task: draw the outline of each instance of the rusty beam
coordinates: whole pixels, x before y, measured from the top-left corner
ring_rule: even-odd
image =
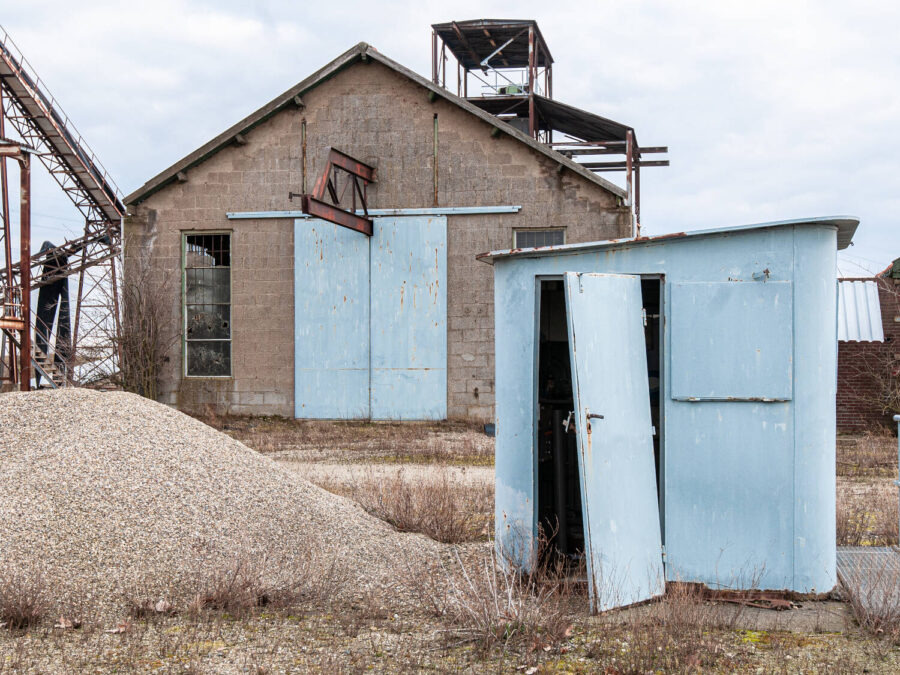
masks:
[[[528,97],[529,113],[528,117],[529,121],[529,134],[532,138],[537,139],[537,128],[536,111],[534,97],[534,77],[535,71],[534,67],[535,59],[534,31],[533,26],[529,26],[528,33]]]
[[[20,376],[20,390],[25,391],[30,391],[30,382],[32,374],[31,333],[29,321],[31,315],[30,302],[31,273],[30,256],[31,239],[30,178],[30,156],[23,152],[20,161],[20,200],[21,204],[20,221],[20,278],[22,315],[26,325],[25,330],[21,331],[20,362],[19,370]]]
[[[334,148],[329,148],[329,160],[333,166],[340,168],[349,173],[358,176],[369,183],[373,183],[377,181],[377,174],[375,168],[357,160],[350,156]]]
[[[480,63],[481,60],[465,36],[456,22],[451,22],[451,26],[457,37],[465,48],[469,53],[475,63]],[[485,66],[479,66],[483,72],[487,72],[488,68]]]
[[[373,233],[373,223],[371,219],[350,212],[320,200],[311,195],[302,195],[302,211],[310,216],[320,218],[362,233],[371,237]]]
[[[616,162],[579,162],[579,166],[592,170],[608,171],[617,170],[628,170],[628,162],[620,161]],[[645,167],[653,167],[670,166],[669,160],[651,160],[647,161],[631,162],[632,167],[639,165]]]

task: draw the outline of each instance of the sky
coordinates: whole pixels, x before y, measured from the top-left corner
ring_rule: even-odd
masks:
[[[671,166],[642,171],[642,222],[645,235],[814,216],[853,215],[862,220],[852,247],[837,256],[841,276],[866,276],[884,269],[900,250],[900,3],[857,0],[853,3],[756,0],[752,2],[631,0],[580,2],[357,2],[155,0],[151,2],[40,0],[28,3],[0,0],[0,21],[125,194],[362,40],[420,74],[430,76],[431,23],[481,18],[536,19],[554,58],[554,98],[634,127],[641,145],[668,145]],[[36,170],[33,188],[33,245],[77,235],[83,225],[77,212],[44,171]]]

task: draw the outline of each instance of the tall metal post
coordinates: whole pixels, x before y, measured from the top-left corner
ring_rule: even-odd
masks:
[[[7,288],[11,288],[12,284],[12,252],[10,234],[9,205],[6,158],[5,156],[0,156],[0,182],[2,182],[2,203],[0,203],[0,208],[2,208],[5,267],[6,284]],[[2,87],[0,87],[0,137],[6,138],[5,124],[4,103],[3,99],[4,95]]]
[[[635,168],[635,212],[636,230],[637,236],[640,236],[641,226],[640,206],[641,202],[640,195],[640,164],[641,160],[640,153],[640,148],[636,148]]]
[[[25,323],[25,327],[22,333],[20,352],[20,391],[29,391],[32,374],[31,361],[31,309],[30,305],[31,273],[30,237],[31,233],[30,194],[30,155],[23,151],[19,160],[20,164],[20,198],[21,202],[20,223],[20,280],[22,313]]]
[[[432,35],[432,80],[435,84],[439,83],[437,57],[438,52],[437,43],[438,38],[436,31],[433,30]]]
[[[535,54],[534,29],[532,24],[528,29],[528,86],[529,98],[528,102],[529,110],[529,135],[533,138],[537,138],[537,132],[536,115],[534,99],[534,88],[535,80],[534,76]]]
[[[629,129],[626,135],[626,175],[627,195],[628,205],[632,211],[633,229],[633,236],[637,236],[637,228],[634,219],[634,212],[633,187],[632,183],[633,177],[633,131]]]
[[[896,415],[892,418],[898,425],[898,468],[900,468],[900,415]],[[898,527],[900,527],[900,495],[898,495]],[[900,480],[896,480],[895,485],[900,489]]]

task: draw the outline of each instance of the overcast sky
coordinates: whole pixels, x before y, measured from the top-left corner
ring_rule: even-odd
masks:
[[[5,0],[0,21],[126,194],[358,42],[364,41],[423,75],[430,76],[430,23],[480,18],[536,18],[554,57],[554,94],[557,99],[633,126],[642,145],[669,145],[671,166],[642,171],[642,218],[645,234],[650,234],[810,216],[850,214],[862,219],[853,247],[839,256],[839,272],[849,276],[881,271],[900,251],[900,2],[715,1],[473,2],[316,2],[161,0],[146,2],[52,0],[28,3]],[[44,238],[57,242],[83,227],[76,212],[41,170],[34,185],[35,250]]]

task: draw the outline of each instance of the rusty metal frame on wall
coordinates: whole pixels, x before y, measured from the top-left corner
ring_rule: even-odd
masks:
[[[289,198],[301,197],[301,210],[305,214],[328,221],[359,232],[369,236],[373,235],[373,223],[368,214],[366,185],[376,182],[376,169],[334,148],[328,148],[328,157],[324,171],[317,180],[311,194],[289,193]],[[347,190],[350,190],[351,210],[341,207],[341,203],[346,195]],[[357,198],[359,202],[359,208],[363,213],[362,217],[357,214]],[[340,177],[345,176],[344,185],[340,187]],[[323,201],[327,194],[331,202]]]

